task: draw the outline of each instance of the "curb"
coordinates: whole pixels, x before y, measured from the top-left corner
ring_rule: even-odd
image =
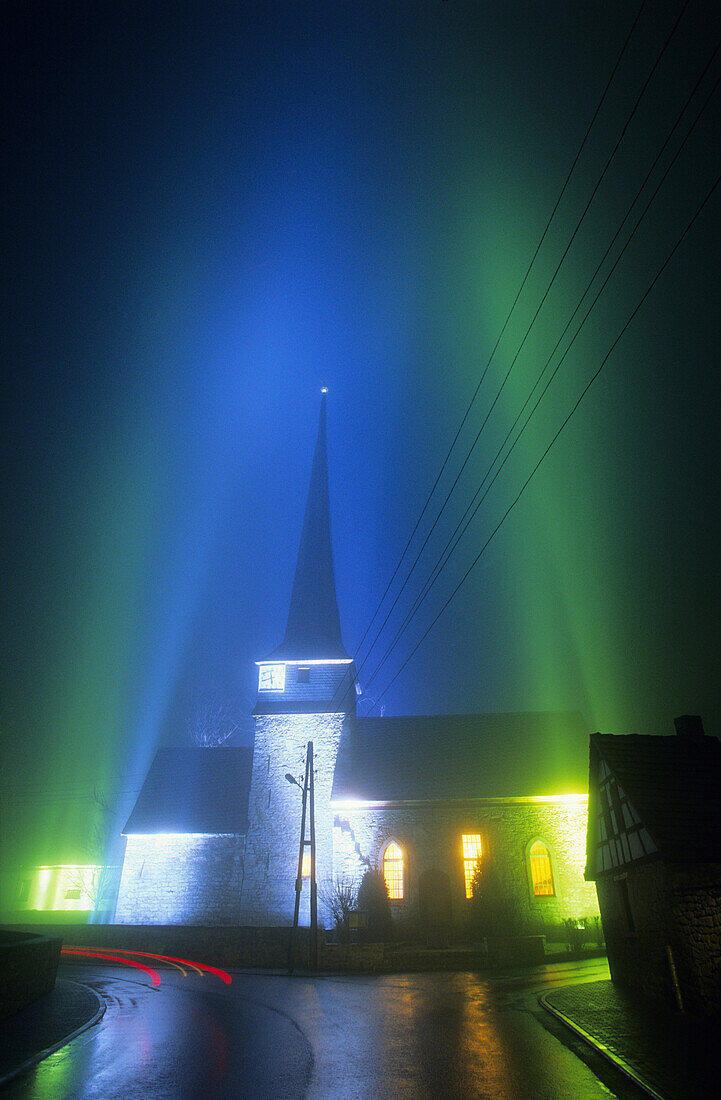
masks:
[[[662,1094],[657,1091],[627,1062],[611,1050],[608,1046],[597,1039],[569,1017],[549,1003],[547,999],[551,994],[545,993],[539,996],[539,1002],[543,1008],[556,1018],[617,1069],[627,1077],[653,1100],[668,1100]]]
[[[106,1009],[105,1003],[96,990],[83,984],[66,980],[68,984],[79,985],[85,990],[91,992],[98,1002],[97,1010],[91,1018],[50,1046],[42,1050],[0,1078],[0,1087],[6,1084],[69,1043],[77,1036],[97,1023],[104,1016]]]

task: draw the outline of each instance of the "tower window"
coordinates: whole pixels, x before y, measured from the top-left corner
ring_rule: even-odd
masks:
[[[285,678],[286,668],[285,664],[263,664],[259,666],[259,691],[272,691],[283,692],[285,689]]]
[[[465,885],[465,894],[467,899],[473,897],[472,882],[477,860],[481,857],[482,851],[481,836],[478,834],[463,834],[462,841]]]
[[[309,667],[298,667],[297,672],[297,683],[309,683],[309,675],[310,671]]]
[[[311,853],[309,848],[305,847],[303,852],[302,861],[302,868],[301,872],[302,878],[310,878],[311,870]]]
[[[532,884],[534,896],[554,896],[555,892],[549,851],[542,842],[538,841],[531,846],[529,854]]]
[[[393,900],[401,900],[404,896],[404,865],[402,849],[394,842],[390,842],[386,848],[383,857],[383,873],[387,887],[389,898]]]

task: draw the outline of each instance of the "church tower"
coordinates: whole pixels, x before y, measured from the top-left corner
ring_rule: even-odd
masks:
[[[313,740],[315,771],[316,875],[319,891],[319,919],[323,916],[322,896],[324,884],[333,881],[333,844],[330,800],[337,754],[341,736],[355,716],[355,668],[344,647],[341,636],[331,547],[326,434],[326,398],[323,390],[318,431],[284,642],[258,663],[258,700],[254,710],[255,736],[242,902],[242,923],[269,926],[289,924],[292,920],[301,818],[301,791],[285,777],[289,773],[302,779],[307,743]],[[309,891],[304,884],[306,904]]]

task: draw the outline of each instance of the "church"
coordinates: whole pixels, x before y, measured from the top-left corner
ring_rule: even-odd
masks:
[[[115,917],[116,923],[260,926],[285,926],[292,923],[301,825],[301,792],[291,778],[303,773],[307,743],[314,744],[315,850],[319,924],[332,924],[328,902],[338,884],[357,886],[368,867],[384,875],[395,922],[411,927],[432,901],[438,912],[439,900],[450,926],[461,931],[467,921],[475,866],[493,870],[494,882],[507,904],[508,922],[519,932],[553,934],[566,920],[581,921],[598,915],[595,885],[584,880],[589,738],[580,714],[573,712],[384,717],[357,716],[358,685],[354,662],[343,645],[333,566],[327,460],[326,399],[324,392],[285,637],[275,650],[257,661],[258,687],[253,748],[166,748],[158,751],[125,828],[126,846]],[[307,889],[302,890],[301,923],[307,923]]]

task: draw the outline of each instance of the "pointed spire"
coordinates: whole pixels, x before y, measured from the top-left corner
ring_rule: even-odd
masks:
[[[326,430],[326,389],[323,387],[318,432],[285,637],[284,641],[271,656],[283,660],[331,660],[348,658],[342,642],[335,586],[330,533]]]

